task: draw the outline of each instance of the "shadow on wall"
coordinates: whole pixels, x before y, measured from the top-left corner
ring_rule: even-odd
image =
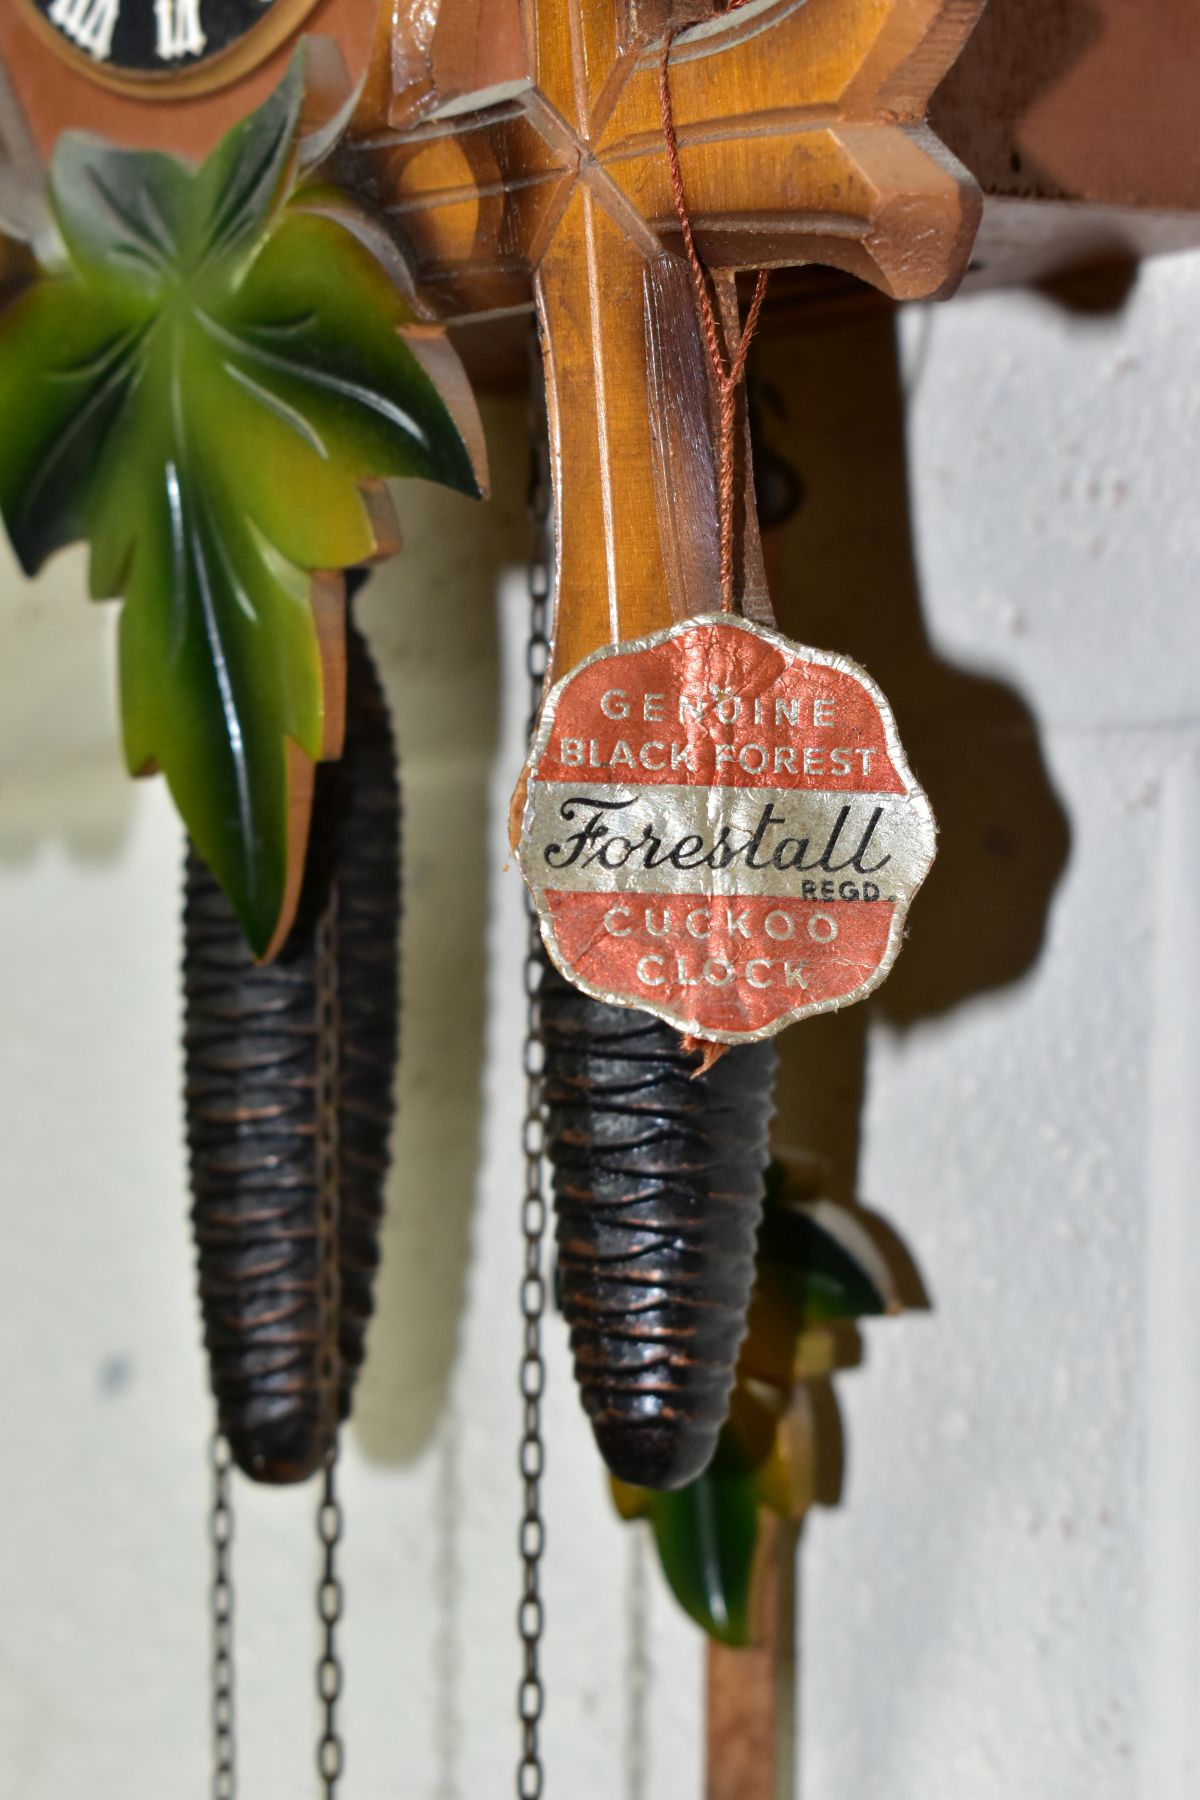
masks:
[[[1017,691],[999,680],[952,666],[937,656],[924,627],[913,551],[902,386],[894,311],[870,305],[827,316],[796,335],[763,345],[755,372],[766,467],[784,462],[800,472],[804,499],[770,541],[773,594],[781,628],[800,641],[849,653],[877,679],[894,708],[910,762],[930,796],[940,830],[938,859],[914,907],[905,948],[889,981],[869,1004],[815,1019],[781,1037],[774,1147],[798,1192],[826,1196],[850,1209],[883,1257],[904,1310],[929,1308],[918,1258],[887,1219],[860,1204],[857,1186],[867,1035],[873,1016],[903,1028],[944,1014],[975,996],[1017,983],[1034,967],[1042,947],[1051,900],[1069,857],[1069,824],[1048,776],[1033,717]],[[819,1497],[828,1506],[841,1497],[847,1450],[833,1390],[815,1419]]]
[[[486,837],[489,782],[497,742],[500,680],[495,614],[496,583],[503,567],[526,562],[529,551],[526,499],[528,429],[523,398],[486,401],[482,407],[492,469],[492,499],[484,506],[428,485],[408,483],[396,492],[405,545],[399,557],[376,571],[357,608],[388,692],[399,748],[404,815],[404,899],[401,1046],[398,1103],[374,1313],[351,1428],[372,1460],[405,1463],[427,1447],[443,1411],[457,1344],[470,1244],[470,1217],[480,1152],[485,1013],[485,911],[488,896],[478,849]]]
[[[1067,818],[1050,779],[1033,715],[1017,690],[997,678],[950,665],[937,654],[923,623],[910,520],[903,392],[893,311],[866,304],[809,321],[795,336],[765,344],[756,367],[761,427],[769,451],[798,470],[805,495],[773,543],[773,594],[782,629],[798,640],[849,652],[877,679],[893,705],[910,762],[930,797],[940,828],[939,856],[910,919],[908,939],[892,977],[868,1005],[813,1020],[781,1037],[775,1148],[799,1193],[824,1194],[851,1209],[884,1256],[905,1310],[929,1305],[918,1270],[919,1243],[910,1250],[893,1226],[858,1202],[858,1159],[868,1029],[881,1016],[900,1030],[943,1016],[975,997],[1019,984],[1040,960],[1051,906],[1071,849]],[[829,1390],[815,1423],[818,1491],[823,1504],[838,1504],[848,1456],[835,1391]],[[1044,289],[1046,301],[1074,312],[1118,311],[1136,278],[1127,267]],[[877,1196],[908,1228],[915,1196]],[[877,1716],[872,1742],[860,1751],[876,1770],[882,1747]],[[954,1585],[953,1543],[946,1542],[944,1591]],[[891,1328],[875,1345],[891,1344]]]
[[[764,345],[757,369],[763,435],[772,451],[801,472],[806,498],[773,544],[775,606],[782,629],[802,641],[847,652],[869,670],[892,702],[911,764],[930,796],[940,829],[939,856],[913,911],[907,943],[887,984],[869,1005],[815,1019],[782,1036],[776,1150],[786,1157],[820,1160],[829,1197],[850,1205],[855,1197],[865,1040],[871,1016],[883,1015],[902,1028],[944,1013],[972,997],[1019,981],[1037,962],[1053,893],[1068,858],[1067,820],[1049,779],[1031,712],[1017,693],[1001,681],[953,667],[936,656],[922,621],[910,523],[904,409],[894,313],[866,307],[828,318],[801,334]]]

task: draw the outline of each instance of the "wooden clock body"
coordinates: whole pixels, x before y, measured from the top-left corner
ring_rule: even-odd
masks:
[[[367,67],[379,11],[379,0],[280,0],[264,21],[217,57],[147,78],[126,77],[72,48],[46,21],[31,0],[5,0],[0,7],[0,58],[41,157],[48,158],[60,131],[82,128],[129,147],[166,149],[190,157],[202,156],[230,126],[253,109],[279,83],[298,35],[303,31],[334,40],[353,81],[360,78]]]

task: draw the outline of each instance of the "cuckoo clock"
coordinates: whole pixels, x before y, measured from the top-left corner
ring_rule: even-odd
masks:
[[[652,1519],[674,1588],[726,1647],[750,1635],[752,1564],[813,1499],[800,1443],[804,1377],[839,1365],[813,1325],[889,1308],[892,1295],[851,1225],[768,1170],[777,1031],[865,997],[888,975],[935,847],[935,827],[883,693],[844,653],[792,643],[776,629],[759,531],[743,379],[751,337],[797,269],[821,264],[893,301],[946,298],[966,276],[983,216],[990,274],[1024,241],[1047,267],[1045,219],[1023,235],[991,132],[987,194],[952,147],[981,141],[969,66],[929,109],[979,21],[980,0],[38,0],[8,0],[0,17],[0,136],[21,179],[49,195],[0,313],[0,511],[27,572],[68,541],[88,540],[93,596],[121,600],[122,717],[130,772],[165,776],[190,835],[184,906],[187,1114],[200,1294],[218,1424],[214,1441],[214,1794],[233,1795],[231,1471],[271,1484],[323,1477],[319,1774],[327,1795],[340,1783],[336,1455],[370,1316],[397,1040],[400,803],[393,730],[346,596],[362,567],[398,547],[383,482],[414,475],[482,496],[487,481],[478,418],[449,333],[537,332],[539,576],[532,591],[530,758],[515,778],[511,844],[530,896],[523,1230],[520,1795],[541,1794],[542,1314],[548,1289],[546,1167],[555,1193],[558,1285],[584,1408],[626,1516]],[[721,1620],[680,1544],[733,1493],[741,1534]],[[710,1712],[734,1739],[771,1685],[716,1661]],[[767,1752],[754,1771],[712,1776],[714,1795],[773,1792]]]
[[[3,25],[16,114],[47,164],[52,229],[0,324],[0,413],[23,424],[0,445],[0,508],[27,570],[74,537],[90,540],[92,593],[121,597],[122,715],[131,770],[164,773],[191,836],[185,903],[186,1096],[200,1290],[215,1407],[213,1740],[216,1792],[233,1792],[230,1480],[295,1483],[321,1471],[321,1779],[332,1794],[340,1777],[336,1457],[369,1317],[396,1044],[398,809],[391,734],[366,648],[347,619],[341,571],[393,547],[379,480],[414,473],[478,492],[483,464],[472,407],[439,325],[537,314],[548,447],[551,592],[538,595],[531,671],[540,685],[536,739],[513,806],[514,847],[540,922],[531,949],[523,1438],[521,1793],[539,1792],[540,1314],[545,1295],[541,1131],[553,1171],[560,1285],[583,1403],[603,1458],[628,1489],[651,1495],[691,1488],[719,1452],[754,1287],[779,1027],[862,996],[887,973],[933,848],[933,824],[880,691],[846,658],[790,643],[773,628],[739,388],[770,271],[822,260],[904,299],[947,293],[962,274],[980,209],[977,190],[922,123],[928,95],[967,37],[977,8],[940,0],[778,0],[666,9],[601,0],[445,0],[380,10],[369,46],[358,0],[316,6],[20,0]],[[334,34],[358,95],[336,92],[327,57],[286,43],[302,24]],[[759,271],[744,320],[735,276]]]

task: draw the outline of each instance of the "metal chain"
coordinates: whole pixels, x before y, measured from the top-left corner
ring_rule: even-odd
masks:
[[[227,1441],[219,1429],[214,1431],[210,1445],[210,1459],[213,1481],[210,1533],[213,1556],[213,1577],[211,1587],[212,1652],[211,1681],[212,1800],[236,1800],[236,1779],[234,1717],[234,1603],[231,1559],[234,1524],[230,1482],[233,1458]]]
[[[317,1694],[323,1709],[323,1728],[317,1744],[316,1761],[324,1800],[334,1800],[345,1766],[345,1748],[337,1727],[337,1710],[344,1683],[337,1636],[345,1601],[336,1556],[343,1534],[343,1518],[336,1491],[339,1422],[341,1281],[339,1247],[340,1215],[340,1021],[338,975],[338,887],[334,883],[317,927],[317,1019],[318,1039],[316,1165],[318,1201],[318,1327],[321,1350],[319,1389],[323,1430],[329,1442],[316,1521],[322,1553],[322,1572],[316,1595],[323,1643],[316,1671]]]
[[[337,1711],[343,1688],[343,1673],[338,1651],[337,1633],[344,1611],[344,1595],[337,1567],[337,1554],[343,1535],[343,1516],[336,1492],[337,1443],[326,1458],[322,1493],[317,1515],[318,1534],[323,1552],[322,1576],[317,1590],[318,1610],[323,1630],[322,1652],[317,1667],[317,1691],[324,1710],[324,1725],[317,1752],[317,1763],[325,1800],[334,1800],[345,1765],[345,1747],[338,1730]]]
[[[542,1087],[543,1057],[540,998],[542,963],[537,919],[527,894],[528,936],[524,975],[527,1010],[523,1065],[527,1088],[522,1133],[525,1173],[521,1220],[525,1252],[520,1297],[524,1336],[519,1375],[524,1417],[518,1464],[523,1486],[523,1507],[518,1544],[523,1570],[518,1626],[522,1647],[522,1671],[517,1700],[522,1745],[515,1783],[519,1800],[540,1800],[545,1787],[539,1740],[545,1698],[540,1659],[545,1614],[540,1581],[546,1534],[541,1509],[541,1487],[545,1465],[542,1414],[545,1369],[540,1338],[546,1299],[543,1253],[547,1216],[543,1171],[545,1136]],[[536,534],[529,570],[530,625],[527,658],[530,693],[529,735],[535,727],[549,656],[548,619],[550,585],[548,460],[544,450],[544,415],[534,420],[534,457],[529,501]]]

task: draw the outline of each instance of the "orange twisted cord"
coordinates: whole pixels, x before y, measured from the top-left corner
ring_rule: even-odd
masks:
[[[768,270],[759,270],[755,291],[734,355],[726,366],[715,310],[709,292],[707,275],[696,248],[686,201],[670,93],[669,62],[675,31],[670,29],[664,37],[659,68],[660,109],[674,204],[695,289],[703,333],[717,387],[719,410],[718,501],[720,525],[720,565],[721,609],[725,614],[735,611],[733,534],[736,467],[735,438],[738,390],[744,376],[748,352],[759,321],[768,278]]]

